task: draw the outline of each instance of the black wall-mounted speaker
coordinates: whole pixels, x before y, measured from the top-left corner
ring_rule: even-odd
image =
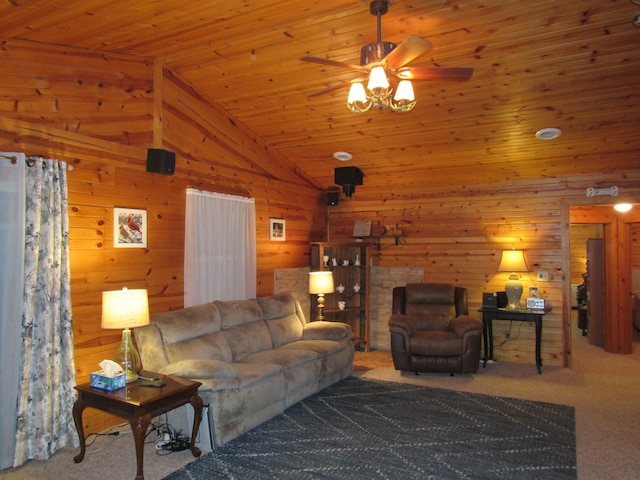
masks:
[[[147,172],[156,173],[167,175],[173,175],[175,171],[175,152],[162,149],[147,149],[147,163],[146,170]]]
[[[327,189],[327,205],[330,206],[336,206],[339,204],[340,190],[338,189],[333,189],[329,188],[331,189]]]
[[[363,185],[363,174],[361,170],[357,167],[337,167],[334,171],[334,182],[338,185]]]

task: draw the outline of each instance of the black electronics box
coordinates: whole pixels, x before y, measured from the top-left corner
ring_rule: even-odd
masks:
[[[496,293],[483,293],[483,297],[482,306],[484,307],[497,308],[497,297]]]
[[[498,292],[496,293],[497,297],[497,307],[500,308],[504,308],[506,307],[508,303],[508,299],[506,293],[507,292],[501,291],[503,292]]]
[[[492,308],[505,308],[508,302],[507,297],[505,292],[497,292],[495,293],[483,293],[483,299],[482,306]]]

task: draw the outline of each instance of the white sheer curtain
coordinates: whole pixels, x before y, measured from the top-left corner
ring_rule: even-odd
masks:
[[[0,469],[13,467],[14,458],[21,351],[21,326],[23,307],[23,284],[25,221],[25,158],[23,153],[0,152],[0,191],[0,265],[0,329],[1,333],[0,360],[0,414]],[[17,158],[17,162],[13,164],[4,156]]]
[[[218,300],[231,300],[253,298],[256,294],[256,265],[255,204],[254,199],[236,196],[187,189],[186,206],[185,245],[185,290],[184,301],[185,307]]]

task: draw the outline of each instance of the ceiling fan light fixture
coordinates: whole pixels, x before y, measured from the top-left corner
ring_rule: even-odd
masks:
[[[409,80],[401,80],[398,85],[394,98],[395,101],[406,101],[410,102],[415,100],[415,96],[412,84]]]
[[[373,102],[369,98],[366,93],[363,85],[359,82],[356,82],[351,85],[347,101],[347,105],[350,110],[355,113],[365,113],[369,111],[373,106]]]
[[[385,90],[389,89],[389,82],[383,67],[381,66],[376,66],[371,69],[368,85],[368,90],[375,94],[379,95]]]
[[[352,84],[349,91],[348,98],[347,102],[351,104],[358,102],[365,103],[367,100],[367,96],[364,87],[361,82],[357,82]]]

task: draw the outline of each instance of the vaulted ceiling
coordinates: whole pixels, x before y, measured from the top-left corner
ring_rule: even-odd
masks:
[[[388,13],[382,17],[382,39],[400,44],[410,33],[428,39],[434,47],[410,65],[469,66],[475,70],[469,82],[427,81],[413,82],[418,103],[413,112],[372,111],[365,114],[352,114],[346,107],[347,87],[315,98],[307,95],[356,77],[351,70],[302,62],[299,58],[307,54],[358,65],[361,46],[376,40],[376,17],[369,12],[369,0],[259,0],[139,0],[135,2],[96,0],[52,0],[33,2],[18,0],[0,5],[1,37],[77,47],[98,51],[127,53],[160,60],[164,65],[266,141],[322,187],[332,185],[334,166],[356,165],[365,173],[365,185],[382,187],[406,184],[469,184],[507,179],[550,177],[580,173],[607,173],[640,168],[640,29],[632,23],[640,7],[631,0],[540,0],[532,3],[519,0],[449,0],[429,1],[391,0]],[[555,140],[536,140],[534,132],[546,127],[560,128],[563,134]],[[348,164],[336,161],[331,154],[345,150],[354,156]]]

